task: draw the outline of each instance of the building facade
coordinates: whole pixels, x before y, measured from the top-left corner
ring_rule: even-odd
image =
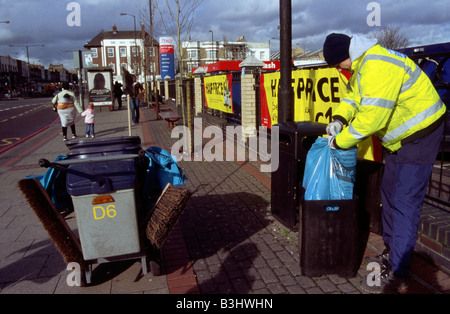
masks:
[[[270,42],[247,42],[242,38],[236,42],[222,41],[186,41],[182,42],[182,61],[183,73],[188,75],[192,73],[192,70],[200,66],[214,63],[222,61],[233,61],[244,60],[251,55],[262,61],[270,61]]]
[[[92,52],[93,62],[93,67],[110,67],[113,71],[113,81],[118,81],[123,83],[122,72],[122,67],[131,73],[135,75],[140,82],[148,81],[152,81],[153,75],[160,76],[159,45],[158,41],[150,38],[143,25],[141,31],[119,31],[114,24],[112,31],[102,31],[98,34],[90,41],[84,45],[84,48]]]
[[[63,83],[76,84],[77,78],[76,74],[69,72],[61,65],[50,65],[47,70],[43,65],[32,64],[28,65],[26,61],[15,59],[9,56],[0,56],[0,99],[9,99],[19,97],[48,96],[53,96],[53,94]]]

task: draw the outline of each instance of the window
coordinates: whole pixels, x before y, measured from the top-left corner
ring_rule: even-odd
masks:
[[[114,63],[110,63],[109,66],[113,71],[114,74],[115,72],[115,64]]]
[[[149,55],[150,57],[154,57],[155,55],[155,53],[154,53],[156,49],[155,48],[154,46],[152,50],[152,47],[150,47],[149,50]]]
[[[114,56],[114,48],[107,48],[107,51],[108,57],[113,58]]]
[[[217,57],[217,51],[215,50],[207,50],[207,58],[210,59],[216,59]]]
[[[91,50],[93,58],[98,58],[98,52],[97,48],[91,48]]]
[[[125,57],[127,56],[127,52],[125,47],[121,47],[120,50],[120,57]]]
[[[137,55],[137,47],[132,47],[132,53],[133,57],[136,57]]]
[[[191,74],[193,69],[198,67],[199,66],[198,62],[189,62],[188,65],[188,73]]]
[[[154,62],[150,62],[149,67],[149,72],[152,73],[154,72],[155,64]]]
[[[198,50],[188,50],[188,58],[193,59],[197,59],[198,57]]]
[[[264,60],[265,58],[265,51],[261,51],[260,54],[260,60]]]

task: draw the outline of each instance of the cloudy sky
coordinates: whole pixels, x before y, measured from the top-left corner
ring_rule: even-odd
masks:
[[[29,46],[30,62],[42,64],[46,67],[50,64],[64,64],[67,69],[73,68],[73,50],[83,49],[83,45],[102,30],[111,30],[114,23],[121,30],[134,30],[133,18],[129,16],[120,16],[121,11],[134,15],[139,29],[141,23],[148,24],[148,0],[77,0],[80,10],[80,26],[69,26],[67,22],[68,15],[76,11],[67,7],[72,1],[68,0],[0,0],[0,21],[10,20],[10,24],[0,23],[0,55],[10,55],[14,58],[26,60],[26,51],[25,44]],[[450,42],[450,0],[378,0],[380,11],[379,19],[381,26],[369,26],[367,22],[368,16],[375,13],[372,6],[368,11],[368,5],[372,1],[356,0],[292,0],[293,30],[293,46],[299,46],[309,51],[321,48],[326,35],[332,32],[354,33],[369,35],[383,27],[390,25],[398,26],[405,37],[407,37],[411,46]],[[225,38],[232,41],[243,35],[250,41],[271,41],[272,52],[279,49],[279,1],[273,0],[204,0],[196,11],[194,23],[190,35],[191,40],[212,40],[209,30],[213,30],[215,41]],[[154,37],[168,35],[158,22]],[[162,7],[165,0],[153,0],[159,2]]]

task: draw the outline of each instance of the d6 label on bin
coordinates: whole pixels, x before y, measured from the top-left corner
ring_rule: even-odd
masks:
[[[106,208],[106,210],[104,207],[100,206],[93,207],[93,216],[95,220],[101,220],[107,217],[112,218],[114,218],[117,214],[117,212],[115,208],[115,205],[108,205]]]

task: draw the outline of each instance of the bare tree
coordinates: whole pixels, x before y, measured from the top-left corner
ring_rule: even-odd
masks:
[[[188,38],[194,22],[194,17],[195,11],[201,4],[204,0],[159,0],[156,6],[161,18],[161,22],[166,32],[174,38],[177,46],[177,52],[178,68],[183,77],[182,58],[183,60],[182,40]],[[183,39],[180,37],[183,35]]]
[[[398,49],[405,48],[409,42],[407,38],[400,32],[400,27],[392,25],[388,25],[388,26],[383,28],[377,32],[373,35],[378,41],[379,44],[384,47],[390,49],[394,49],[392,50]]]

